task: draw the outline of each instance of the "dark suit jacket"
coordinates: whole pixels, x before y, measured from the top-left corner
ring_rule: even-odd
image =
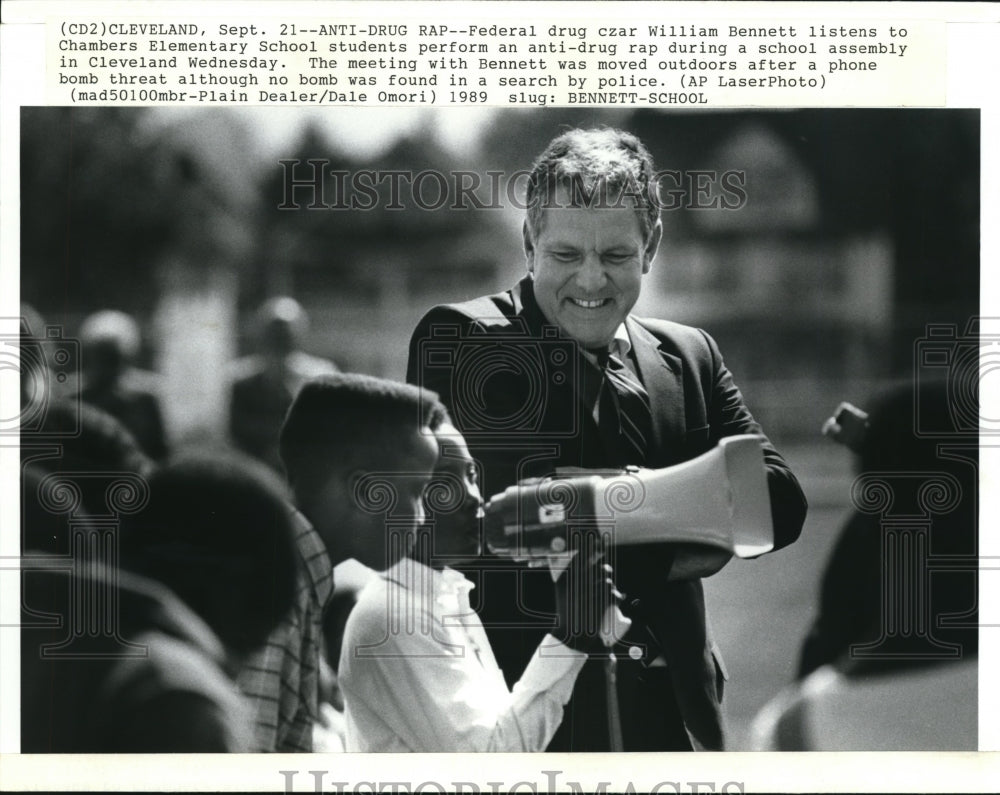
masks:
[[[532,282],[526,278],[509,291],[464,303],[433,308],[421,321],[411,339],[407,380],[438,392],[483,468],[483,494],[495,494],[524,477],[551,473],[556,466],[618,467],[631,462],[615,460],[603,444],[591,409],[601,375],[582,357],[577,346],[546,323],[535,302]],[[679,750],[688,739],[694,749],[722,749],[721,701],[724,669],[708,631],[701,580],[667,581],[673,554],[668,547],[641,546],[614,550],[615,579],[637,619],[628,640],[651,648],[647,661],[661,652],[668,666],[652,668],[619,655],[619,693],[626,750]],[[654,432],[644,465],[663,468],[698,456],[724,436],[762,432],[748,410],[713,340],[700,330],[665,321],[628,317],[627,322],[635,365],[651,399]],[[488,557],[476,572],[465,572],[478,583],[479,609],[499,663],[510,683],[517,680],[552,620],[552,587],[546,571],[516,569]],[[607,751],[601,662],[592,660],[580,676],[560,730],[549,750]],[[797,480],[769,441],[764,446],[777,549],[796,540],[807,508]],[[678,739],[669,722],[679,712],[688,736]]]

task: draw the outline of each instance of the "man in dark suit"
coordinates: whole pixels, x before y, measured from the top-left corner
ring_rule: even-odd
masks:
[[[83,350],[82,379],[77,389],[79,399],[115,417],[133,436],[146,455],[159,462],[167,457],[168,447],[161,405],[159,375],[133,366],[141,345],[139,326],[130,315],[116,310],[102,310],[87,317],[81,325],[80,334]]]
[[[267,300],[258,311],[256,320],[259,352],[233,362],[231,378],[229,429],[233,444],[244,452],[263,461],[278,472],[284,471],[278,450],[278,442],[280,429],[295,396],[306,382],[314,378],[340,371],[333,362],[309,354],[299,349],[308,325],[308,317],[299,302],[289,296],[278,296]]]
[[[606,130],[573,130],[553,140],[536,162],[528,184],[524,245],[528,275],[509,291],[456,305],[434,307],[422,320],[411,339],[408,380],[438,392],[483,468],[484,494],[495,494],[522,478],[552,473],[556,467],[617,468],[627,465],[664,467],[686,461],[710,449],[724,436],[761,433],[711,338],[702,331],[665,321],[641,319],[630,315],[663,234],[652,158],[639,140],[627,133]],[[701,578],[722,569],[730,556],[701,546],[646,545],[614,549],[612,563],[634,625],[618,651],[618,698],[625,751],[722,749],[723,743],[720,706],[725,670],[708,628]],[[548,571],[525,569],[486,558],[470,576],[479,583],[479,606],[499,663],[509,681],[516,681],[552,618]],[[562,725],[548,750],[609,751],[604,674],[599,661],[590,661],[580,675]],[[795,477],[769,441],[763,442],[777,549],[795,540],[805,519],[806,503]]]

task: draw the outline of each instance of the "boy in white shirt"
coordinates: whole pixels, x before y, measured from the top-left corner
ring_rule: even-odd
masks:
[[[322,616],[333,595],[333,567],[349,558],[380,571],[403,555],[404,544],[424,521],[423,493],[439,456],[429,419],[439,406],[435,394],[407,385],[363,375],[342,373],[317,377],[303,386],[290,407],[280,434],[280,453],[298,510],[294,514],[301,575],[296,604],[265,646],[242,670],[239,683],[254,705],[258,750],[286,752],[313,751],[313,736],[322,722],[320,707]]]
[[[554,632],[544,638],[521,679],[509,691],[479,619],[468,599],[473,583],[442,562],[474,559],[480,550],[479,523],[483,511],[475,466],[462,435],[453,427],[443,408],[432,423],[439,447],[438,463],[424,498],[436,520],[421,529],[409,554],[366,586],[347,621],[339,666],[340,684],[344,693],[348,751],[388,752],[543,751],[559,726],[578,674],[589,653],[603,650],[600,619],[570,622],[581,615],[581,607],[605,596],[609,605],[615,592],[608,576],[610,568],[578,555],[556,583],[558,613]]]

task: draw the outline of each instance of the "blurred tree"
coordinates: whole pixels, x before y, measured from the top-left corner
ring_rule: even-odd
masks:
[[[268,164],[262,172],[259,189],[262,205],[260,240],[251,265],[254,278],[245,280],[240,295],[240,307],[251,311],[269,296],[292,293],[296,288],[293,271],[306,263],[327,268],[340,279],[352,279],[350,251],[356,243],[356,212],[318,208],[318,204],[335,204],[338,200],[338,187],[330,173],[347,171],[353,166],[328,139],[313,120],[303,128],[297,141],[291,143],[278,159]],[[322,189],[313,191],[308,185],[293,188],[293,183],[304,183],[315,178],[324,180]]]
[[[924,335],[927,323],[955,323],[962,329],[968,319],[979,312],[980,120],[977,110],[939,109],[810,109],[772,112],[722,111],[707,113],[670,113],[645,109],[636,111],[628,127],[646,142],[661,168],[693,169],[706,168],[706,155],[737,126],[749,120],[765,125],[781,137],[815,179],[820,205],[819,222],[812,234],[833,239],[876,233],[884,234],[892,250],[893,266],[890,345],[892,375],[906,375],[912,370],[914,342]],[[678,236],[696,238],[691,211],[668,213]]]
[[[589,128],[603,125],[630,129],[629,121],[634,111],[630,109],[582,108],[562,108],[541,113],[536,109],[506,108],[499,110],[487,129],[480,147],[483,157],[482,168],[502,168],[510,172],[531,168],[533,160],[553,138],[571,128],[578,127]]]
[[[483,164],[467,166],[442,147],[428,117],[426,124],[398,138],[386,152],[362,158],[345,156],[316,123],[305,128],[298,141],[266,172],[261,191],[265,210],[259,229],[261,242],[254,266],[257,279],[244,282],[240,305],[247,309],[266,296],[281,293],[295,295],[309,310],[313,333],[306,346],[309,351],[335,360],[347,369],[403,377],[408,336],[421,314],[435,302],[465,298],[506,282],[496,274],[519,249],[516,237],[510,241],[506,214],[474,207],[469,201],[464,210],[454,208],[459,171],[472,171],[483,178]],[[290,190],[292,178],[298,183],[321,178],[322,192],[307,185]],[[484,186],[476,193],[485,204],[490,202],[490,190]]]
[[[120,108],[69,108],[27,107],[22,109],[21,144],[21,296],[46,311],[71,314],[102,306],[124,306],[144,315],[155,304],[153,262],[173,233],[177,221],[172,209],[177,198],[172,185],[154,177],[166,154],[161,142],[138,133],[144,110]]]
[[[175,438],[217,433],[223,426],[224,363],[234,354],[235,298],[239,275],[256,244],[255,223],[260,201],[256,189],[257,153],[245,120],[221,110],[184,113],[168,108],[23,108],[21,122],[21,298],[36,304],[48,318],[73,330],[74,320],[98,308],[123,308],[153,330],[148,336],[165,380],[167,423]]]

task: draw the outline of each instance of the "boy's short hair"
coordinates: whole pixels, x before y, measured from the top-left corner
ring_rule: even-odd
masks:
[[[431,407],[428,420],[428,426],[431,431],[436,433],[443,425],[455,425],[447,409],[443,403],[439,400]]]
[[[290,484],[301,506],[308,503],[335,473],[347,474],[358,469],[392,467],[394,450],[406,433],[431,428],[444,409],[435,393],[415,386],[359,374],[339,373],[319,377],[305,384],[291,405],[280,434],[279,451]]]
[[[184,457],[159,470],[149,478],[149,500],[145,508],[122,527],[121,551],[123,567],[162,583],[175,593],[212,628],[230,651],[242,656],[260,647],[294,604],[298,560],[289,494],[278,476],[262,464],[240,455],[201,454]]]

